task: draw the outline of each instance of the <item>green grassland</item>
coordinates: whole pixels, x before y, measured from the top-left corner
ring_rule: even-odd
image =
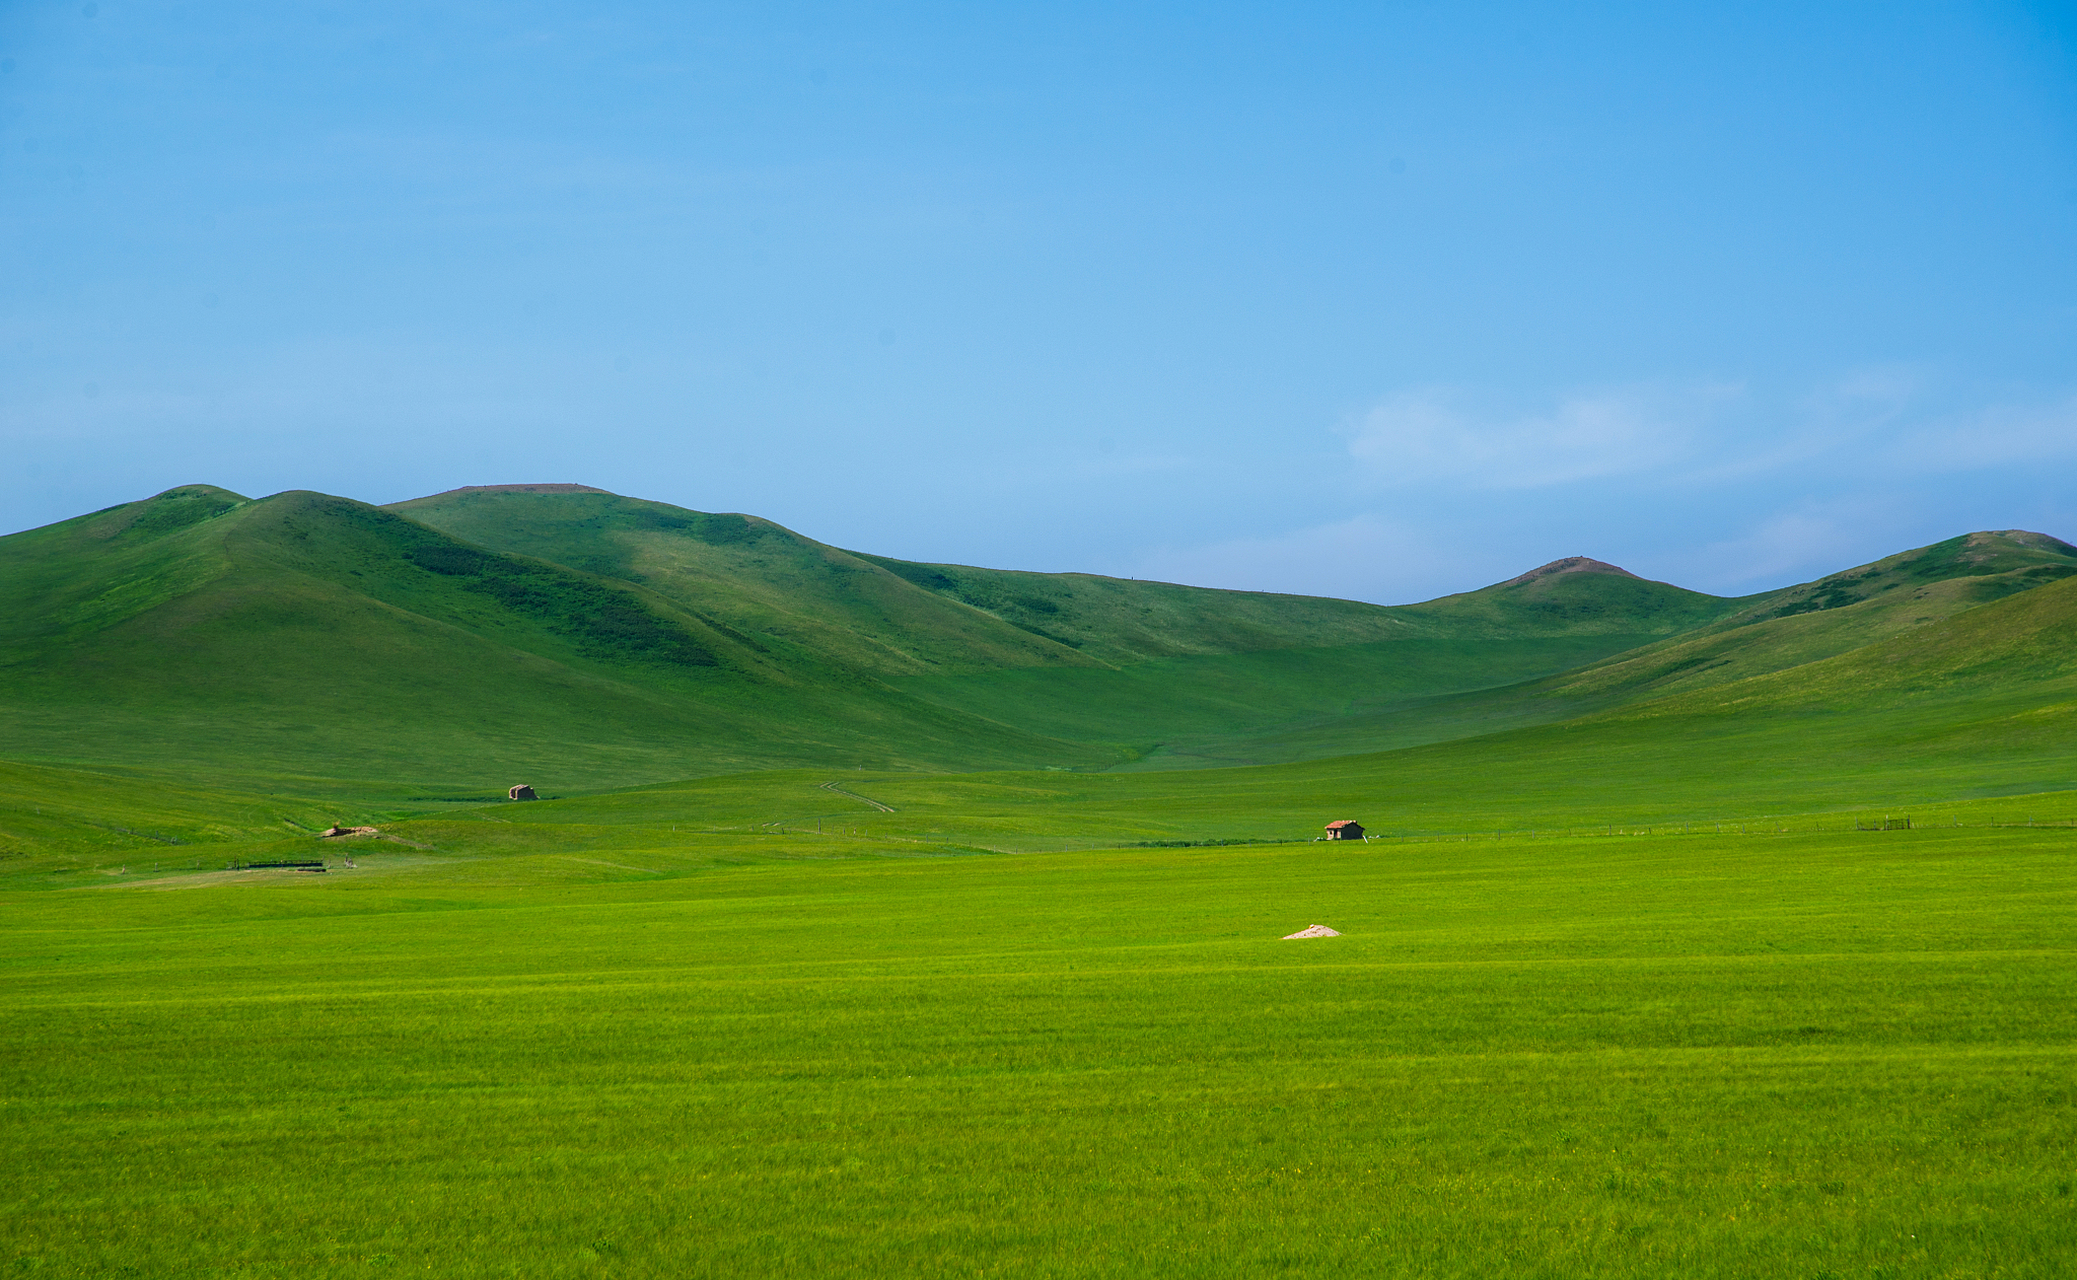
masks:
[[[42,1275],[743,1275],[2062,1276],[2076,1251],[2072,829],[1967,827],[1878,833],[1581,838],[955,856],[874,840],[623,832],[618,846],[445,855],[363,840],[356,872],[167,877],[144,885],[4,895],[6,1161],[0,1165],[0,1264]],[[1335,940],[1278,941],[1312,922],[1342,929]]]
[[[0,541],[0,1273],[61,1276],[1170,1275],[2062,1277],[2077,1250],[2077,549],[2036,534],[1972,534],[1779,592],[1722,600],[1572,560],[1478,591],[1404,608],[890,560],[831,548],[750,516],[701,514],[564,485],[465,490],[387,509],[304,492],[258,500],[197,485]],[[1357,845],[1313,839],[1342,816],[1380,837]],[[246,867],[317,857],[325,875]],[[1317,922],[1343,937],[1282,941]]]

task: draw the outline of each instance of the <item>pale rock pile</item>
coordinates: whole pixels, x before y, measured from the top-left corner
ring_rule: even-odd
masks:
[[[1323,925],[1313,925],[1304,930],[1285,936],[1283,940],[1287,940],[1343,936],[1339,932]]]

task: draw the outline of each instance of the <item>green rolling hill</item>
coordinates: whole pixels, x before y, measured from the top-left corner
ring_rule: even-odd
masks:
[[[1543,733],[1632,735],[1640,724],[1735,736],[1750,725],[1711,720],[1720,701],[1775,724],[1816,714],[1791,703],[1844,680],[1856,691],[1830,723],[1887,723],[1936,707],[1943,742],[2007,733],[2059,743],[2067,601],[2077,549],[2037,533],[1975,533],[1795,587],[1738,599],[1712,598],[1576,556],[1483,589],[1403,607],[1106,578],[919,564],[833,548],[751,515],[700,513],[568,484],[471,488],[382,508],[306,491],[253,500],[210,486],[185,487],[0,541],[0,759],[118,769],[154,786],[175,777],[246,792],[464,799],[527,780],[556,795],[790,766],[923,772],[1042,769],[1122,773],[1313,761],[1331,768],[1386,768],[1378,752],[1421,748],[1464,763]],[[1863,697],[1937,639],[1945,663],[1892,706]],[[2026,663],[1998,648],[2013,618],[2034,618]]]
[[[1547,675],[1691,629],[1731,611],[1735,603],[1644,580],[1592,561],[1562,561],[1493,587],[1416,606],[1389,608],[1343,600],[1216,590],[1081,574],[1045,574],[907,562],[828,547],[756,517],[699,513],[571,485],[475,487],[395,505],[389,509],[486,547],[570,565],[630,581],[803,659],[830,660],[861,671],[920,702],[1094,749],[1102,763],[1223,764],[1251,738]],[[1403,718],[1394,729],[1404,740],[1427,741],[1456,732],[1447,719],[1425,728]]]
[[[2000,600],[2077,575],[2077,548],[2040,534],[2007,531],[1969,534],[1804,584],[1718,604],[1714,616],[1672,634],[1648,638],[1613,655],[1595,657],[1563,672],[1489,688],[1415,698],[1246,736],[1208,737],[1132,767],[1185,767],[1225,763],[1260,763],[1322,757],[1483,735],[1523,726],[1566,721],[1600,711],[1804,666],[1888,640]],[[1507,589],[1503,586],[1436,603],[1471,600]]]
[[[420,523],[350,500],[297,492],[249,502],[220,490],[191,487],[0,541],[0,698],[0,752],[16,757],[483,791],[509,775],[586,786],[819,759],[908,767],[1029,763],[1073,748],[907,698],[843,663],[780,650],[634,583],[469,545]]]

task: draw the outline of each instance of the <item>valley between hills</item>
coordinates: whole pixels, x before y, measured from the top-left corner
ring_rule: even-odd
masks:
[[[1781,590],[1727,600],[1652,581],[1579,557],[1482,589],[1406,606],[900,561],[833,548],[753,516],[699,513],[567,484],[465,489],[381,508],[310,492],[254,500],[195,485],[0,541],[0,758],[40,766],[159,771],[237,789],[295,777],[323,795],[481,796],[527,780],[547,794],[586,793],[750,771],[817,767],[888,772],[1062,771],[1117,774],[1261,765],[1394,770],[1377,752],[1514,750],[1554,724],[1582,743],[1616,742],[1648,729],[1691,740],[1735,709],[1738,735],[1782,733],[1774,753],[1795,759],[1799,742],[1866,739],[1871,765],[1904,724],[1918,763],[1935,739],[1956,744],[1952,795],[2072,786],[2058,730],[2073,695],[2072,631],[2077,549],[2040,533],[1979,532]],[[1984,749],[2011,716],[2032,717],[2022,741]]]

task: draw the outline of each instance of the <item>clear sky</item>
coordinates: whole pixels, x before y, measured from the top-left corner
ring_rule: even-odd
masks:
[[[1406,601],[1477,586],[1574,553],[1716,593],[1753,592],[1978,528],[2031,528],[2077,541],[2077,26],[2068,6],[2004,4],[1105,4],[469,3],[7,0],[0,7],[0,531],[26,528],[194,481],[255,495],[306,487],[383,503],[472,483],[571,480],[705,510],[753,511],[836,545],[913,558]]]

